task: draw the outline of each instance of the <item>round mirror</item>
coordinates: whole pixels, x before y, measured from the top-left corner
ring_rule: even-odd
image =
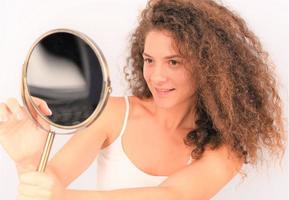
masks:
[[[107,100],[108,95],[111,90],[107,66],[103,55],[98,47],[85,35],[75,31],[63,29],[57,29],[44,34],[35,42],[29,52],[23,67],[22,96],[25,104],[34,120],[40,126],[47,131],[52,131],[58,134],[64,134],[71,133],[82,127],[86,127],[95,120],[103,108]],[[47,116],[38,109],[35,101],[38,99],[44,100],[52,112],[51,116]]]
[[[103,109],[106,103],[111,90],[107,66],[103,55],[98,47],[85,35],[75,31],[64,29],[58,29],[47,32],[43,35],[35,42],[30,50],[23,66],[22,85],[22,96],[24,104],[31,116],[38,126],[48,132],[47,138],[37,170],[41,172],[45,171],[55,134],[65,134],[72,133],[91,124],[99,115]],[[45,114],[38,108],[41,101],[45,101],[51,112],[50,115]]]

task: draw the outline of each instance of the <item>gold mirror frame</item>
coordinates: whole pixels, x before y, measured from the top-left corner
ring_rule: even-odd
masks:
[[[55,134],[66,134],[74,132],[80,129],[88,126],[95,121],[100,114],[104,108],[107,102],[109,95],[112,91],[110,83],[109,74],[107,63],[101,51],[97,45],[87,36],[80,32],[69,29],[54,29],[43,34],[35,41],[30,49],[23,65],[22,71],[21,90],[21,94],[24,105],[33,121],[42,129],[48,132],[46,143],[43,151],[40,163],[38,167],[38,171],[44,172],[45,170],[48,159],[51,149]],[[60,125],[55,123],[50,120],[40,112],[35,104],[32,99],[29,92],[27,80],[27,71],[30,57],[34,49],[41,40],[47,36],[59,32],[69,33],[76,36],[80,38],[88,44],[92,49],[97,57],[99,61],[103,77],[103,82],[102,89],[99,102],[96,108],[92,114],[88,118],[82,122],[76,125],[68,126]],[[56,128],[57,129],[62,132],[55,132]],[[48,123],[49,127],[48,129],[46,128]]]

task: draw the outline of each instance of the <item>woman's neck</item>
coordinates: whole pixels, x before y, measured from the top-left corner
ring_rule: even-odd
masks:
[[[157,106],[152,99],[153,116],[154,115],[156,122],[162,126],[164,128],[170,131],[175,132],[175,130],[182,129],[191,129],[194,127],[195,121],[195,111],[193,105],[194,105],[192,101],[190,101],[182,102],[174,106],[169,108],[165,108]]]

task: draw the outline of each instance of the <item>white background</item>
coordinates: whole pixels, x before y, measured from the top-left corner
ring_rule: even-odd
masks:
[[[16,0],[0,0],[0,101],[4,101],[9,97],[17,97],[20,101],[20,90],[21,68],[30,47],[37,37],[50,29],[59,28],[70,28],[84,33],[93,39],[101,48],[107,60],[110,70],[114,96],[126,95],[125,84],[122,71],[127,53],[129,35],[137,23],[137,16],[146,3],[146,0],[84,0],[80,1],[66,0],[52,0],[46,1],[28,0],[24,1]],[[264,0],[226,0],[225,3],[246,19],[249,26],[260,38],[266,50],[271,54],[271,58],[277,66],[277,71],[282,82],[282,94],[285,104],[286,116],[288,116],[288,85],[289,63],[288,59],[289,51],[289,25],[288,21],[289,5],[287,0],[268,1]],[[284,200],[289,200],[288,187],[288,152],[281,166],[275,165],[254,169],[249,168],[248,177],[243,181],[237,176],[213,199],[217,200],[227,200],[256,199],[269,200],[273,199]],[[15,200],[17,184],[16,172],[12,162],[0,146],[0,200]],[[95,164],[93,164],[84,174],[70,186],[74,188],[93,189],[95,184]],[[57,135],[53,152],[60,148],[69,137]]]

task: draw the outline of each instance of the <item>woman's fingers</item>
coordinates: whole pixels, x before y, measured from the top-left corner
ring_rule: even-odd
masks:
[[[52,195],[52,192],[54,184],[53,178],[43,173],[37,172],[31,171],[33,172],[28,172],[20,175],[19,179],[20,183],[19,187],[18,188],[18,195],[19,193],[18,199],[31,199],[36,198],[37,200],[42,199],[51,199]]]
[[[8,123],[10,113],[6,105],[7,104],[1,103],[0,102],[0,145],[2,142],[1,143],[2,139],[2,136],[5,135],[6,132],[4,128],[3,130],[3,126],[1,126],[2,125],[6,124],[7,121]]]
[[[44,173],[38,172],[37,172],[31,171],[33,172],[28,172],[21,175],[20,175],[19,179],[21,183],[31,185],[36,185],[40,187],[47,188],[51,188],[53,186],[54,182],[53,178],[52,178]]]
[[[15,115],[16,119],[21,120],[24,118],[24,112],[22,108],[18,102],[15,98],[9,98],[7,101],[7,106],[10,111],[13,115],[14,117]]]
[[[10,111],[14,117],[19,120],[21,120],[24,118],[25,114],[24,110],[17,100],[14,98],[9,98],[6,103],[7,104],[1,103],[0,106],[0,122],[3,121],[8,121],[8,118]],[[51,115],[52,113],[47,104],[44,100],[41,99],[36,97],[32,97],[34,102],[39,109],[40,109],[43,114],[47,115]]]
[[[52,115],[52,112],[45,101],[37,97],[32,97],[32,98],[34,102],[45,115]]]
[[[3,122],[7,122],[9,118],[9,111],[6,105],[7,104],[1,103],[0,104],[0,123]]]
[[[30,185],[24,184],[20,184],[18,188],[18,191],[19,195],[25,196],[28,197],[48,197],[50,196],[50,192],[47,190],[41,188],[41,187]]]

